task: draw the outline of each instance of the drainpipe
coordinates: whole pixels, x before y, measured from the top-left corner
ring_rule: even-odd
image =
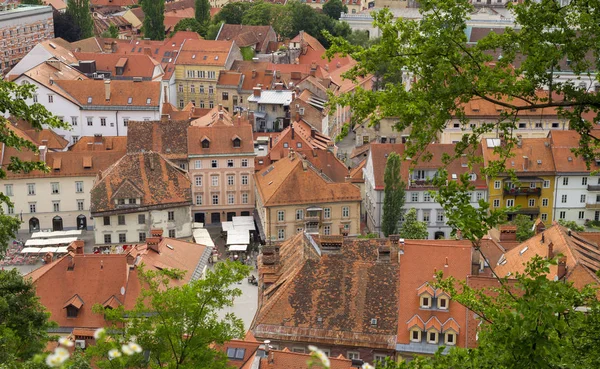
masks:
[[[118,126],[119,128],[118,121],[118,115],[119,111],[117,110],[115,114],[116,122],[115,121],[116,127],[116,131],[118,137],[119,135],[119,130]]]
[[[557,203],[558,187],[559,179],[563,176],[557,176],[555,180],[554,193],[553,213],[553,222],[556,221],[556,213]],[[542,184],[542,190],[543,188],[543,182]]]

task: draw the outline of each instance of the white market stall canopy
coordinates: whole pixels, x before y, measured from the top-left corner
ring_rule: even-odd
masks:
[[[31,237],[33,239],[40,239],[66,237],[81,236],[82,234],[82,230],[69,230],[68,231],[64,231],[42,232],[34,232]]]
[[[211,247],[215,247],[215,245],[207,229],[201,228],[197,228],[193,230],[193,234],[194,240],[197,244],[199,244]]]
[[[204,223],[195,222],[192,224],[192,228],[195,229],[204,228]]]
[[[63,244],[67,245],[77,240],[77,238],[75,237],[68,237],[70,238],[66,238],[44,239],[31,239],[26,241],[25,246],[29,247],[32,246],[50,246],[54,245],[55,246]]]
[[[250,231],[254,231],[255,229],[254,217],[252,216],[237,216],[239,217],[234,217],[232,218],[233,228],[236,229],[242,229],[240,228],[246,229]]]
[[[230,245],[229,247],[229,251],[246,251],[248,246],[249,245]]]
[[[249,231],[246,229],[238,230],[240,229],[234,229],[236,230],[231,230],[227,232],[227,239],[226,244],[229,245],[248,245],[250,242],[250,238]]]
[[[234,229],[234,227],[233,222],[227,221],[223,222],[222,223],[222,231],[227,232]]]
[[[64,247],[47,247],[43,248],[33,247],[26,247],[20,252],[23,253],[29,253],[44,254],[49,252],[56,253],[67,253],[68,251],[68,247],[62,246]]]

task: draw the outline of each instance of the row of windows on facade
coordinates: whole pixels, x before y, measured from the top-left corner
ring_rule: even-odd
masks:
[[[196,187],[203,187],[203,175],[198,175],[194,177],[194,183]],[[211,175],[211,181],[210,183],[213,188],[219,186],[219,179],[220,175]],[[227,186],[235,186],[235,175],[229,174],[226,175],[227,181]],[[249,185],[249,174],[243,174],[239,177],[241,177],[241,185]]]
[[[54,101],[54,94],[47,94],[48,99],[48,103],[53,103]],[[32,98],[34,103],[40,102],[37,94],[34,94]],[[128,105],[132,105],[133,101],[133,97],[128,97],[127,104]],[[147,97],[146,101],[146,105],[150,105],[152,103],[152,99]],[[93,101],[92,97],[88,97],[87,100],[87,104],[91,104],[94,102]],[[72,123],[77,126],[77,122],[76,117],[72,117],[72,118],[76,118],[75,119]],[[88,125],[93,125],[90,122],[91,117],[88,117]],[[100,118],[103,119],[107,119],[105,118]],[[23,84],[25,84],[25,80]]]
[[[241,146],[241,139],[238,137],[236,137],[232,140],[232,144],[234,148],[240,148]],[[210,148],[210,140],[207,138],[206,138],[201,141],[201,147],[204,148]],[[233,160],[230,161],[233,163]]]
[[[587,186],[589,182],[593,181],[595,179],[596,184],[600,186],[600,177],[594,177],[588,179],[588,177],[581,177],[581,186]],[[569,186],[569,183],[573,184],[573,182],[570,182],[570,177],[562,177],[562,186]],[[496,180],[494,183],[494,189],[502,189],[502,181]],[[542,188],[550,188],[550,180],[543,180]],[[513,189],[517,187],[515,183],[507,182],[507,189]],[[536,182],[529,182],[529,188],[537,188]]]
[[[33,34],[19,37],[15,37],[4,40],[0,40],[0,47],[5,48],[3,47],[8,47],[13,45],[17,46],[18,45],[22,45],[26,43],[35,42],[39,42],[47,34],[43,33],[35,33]],[[27,49],[32,48],[32,46],[28,46]]]
[[[350,360],[360,360],[360,353],[357,351],[347,351],[345,357]],[[381,354],[375,353],[373,355],[373,363],[381,362],[383,363],[389,356],[385,354]],[[306,353],[309,351],[303,347],[296,346],[291,348],[291,351],[295,353]],[[331,349],[326,349],[319,348],[327,357],[331,357]],[[270,347],[275,350],[279,350],[279,346],[271,344]]]
[[[192,100],[189,101],[195,106],[198,106],[199,108],[204,109],[206,106],[204,101],[202,100],[200,100],[200,104],[198,105],[196,105],[196,101],[192,99]],[[183,99],[180,99],[179,102],[179,108],[182,109],[185,107],[185,104]],[[214,100],[213,102],[212,100],[208,102],[208,108],[210,109],[214,108]]]
[[[117,225],[126,225],[126,219],[125,215],[117,215]],[[138,220],[137,224],[146,224],[146,218],[145,214],[138,214]],[[103,222],[104,226],[110,226],[111,224],[111,216],[104,216],[103,218]],[[167,216],[168,214],[168,221],[175,221],[175,215],[174,211],[168,211]]]
[[[220,205],[220,198],[219,194],[211,194],[211,205]],[[195,195],[195,205],[204,205],[203,196],[202,192]],[[235,193],[227,193],[227,205],[235,205]],[[246,191],[241,194],[241,204],[249,204],[249,195]]]
[[[279,228],[277,231],[277,239],[280,240],[285,240],[286,236],[285,228]],[[331,225],[324,225],[322,234],[325,235],[331,235],[331,229],[332,231]],[[349,222],[344,224],[344,229],[348,231],[351,227],[351,222]],[[297,227],[296,229],[296,233],[301,233],[306,229],[303,227]],[[313,229],[308,229],[307,227],[307,231],[318,231],[318,226]]]
[[[56,182],[51,182],[50,194],[60,194],[60,183]],[[30,196],[36,195],[36,183],[27,183],[27,194]],[[13,184],[5,184],[4,195],[9,196],[14,196]],[[83,193],[84,190],[83,181],[75,181],[75,193]]]
[[[420,200],[420,193],[422,192],[418,192],[414,191],[416,192],[411,192],[406,194],[406,201],[409,202],[419,202]],[[426,191],[424,192],[423,193],[423,198],[422,202],[430,202],[434,201],[434,200],[430,192]],[[485,192],[481,192],[477,191],[479,192],[475,192],[475,201],[478,201],[485,198]],[[468,195],[471,199],[473,198],[473,194],[469,192]]]
[[[195,85],[190,85],[189,88],[189,92],[191,93],[195,93],[197,92],[201,94],[204,94],[206,90],[204,85],[199,85],[197,90]],[[178,92],[182,93],[186,90],[185,89],[183,84],[179,84],[178,87]],[[213,85],[208,85],[208,94],[214,94],[214,89]],[[227,98],[228,98],[228,94],[229,93],[225,92],[222,94],[227,94]]]
[[[515,205],[515,199],[506,199],[506,207],[511,207]],[[587,194],[579,194],[580,198],[579,203],[585,204],[587,199]],[[566,204],[568,201],[568,194],[561,194],[561,203]],[[543,198],[541,203],[543,208],[549,206],[549,198]],[[528,199],[528,207],[536,207],[536,199]],[[500,199],[493,199],[493,207],[500,207]],[[596,195],[596,203],[600,203],[600,195]]]
[[[14,28],[12,29],[4,29],[2,33],[3,37],[7,37],[20,34],[23,33],[36,32],[40,30],[43,30],[50,27],[50,25],[53,23],[50,19],[47,26],[45,23],[41,23],[28,26]]]
[[[9,50],[5,50],[4,55],[5,53],[5,57],[9,57],[11,55],[19,55],[28,52],[32,49],[32,46],[31,45],[27,45],[29,46],[21,47]]]
[[[305,216],[305,209],[296,209],[295,216],[295,220],[303,220]],[[350,206],[343,206],[341,210],[341,214],[342,218],[350,218]],[[277,213],[277,222],[281,222],[285,221],[285,210],[279,210]],[[323,208],[323,219],[331,219],[331,208]],[[311,212],[307,212],[307,216],[312,216]]]
[[[523,129],[533,128],[538,129],[550,128],[555,129],[561,128],[561,124],[558,122],[547,123],[544,128],[543,122],[518,122],[518,128]],[[462,129],[464,127],[462,123],[454,122],[452,124],[452,128],[458,128]],[[472,129],[476,129],[480,124],[479,124],[475,122],[470,122],[468,126]],[[481,126],[487,123],[483,122],[482,121]],[[473,109],[476,113],[478,110]]]
[[[457,335],[454,331],[449,331],[442,333],[435,330],[431,330],[424,332],[418,328],[412,328],[410,331],[410,341],[412,342],[419,343],[423,342],[423,337],[422,333],[426,333],[425,339],[427,343],[432,344],[438,344],[442,338],[445,344],[451,346],[456,344]]]
[[[121,243],[132,242],[131,240],[127,241],[127,233],[119,233],[117,237],[118,237],[118,243]],[[104,234],[104,243],[107,244],[111,244],[112,242],[112,234]],[[139,232],[138,235],[138,241],[141,242],[145,242],[146,240],[146,236],[147,236],[145,232]],[[174,229],[169,229],[168,232],[168,237],[171,238],[176,238],[176,230]]]
[[[52,201],[52,206],[53,212],[60,212],[61,210],[61,202],[59,201]],[[29,202],[28,205],[29,209],[29,213],[37,213],[37,202]],[[76,202],[77,211],[84,211],[84,200],[82,199],[77,199]],[[7,207],[6,212],[10,215],[14,214],[14,207]]]
[[[214,71],[191,70],[190,70],[186,71],[187,78],[196,78],[205,79],[203,78],[210,79],[216,79],[216,72]],[[207,58],[206,54],[203,59],[204,60],[208,59]],[[215,60],[218,60],[218,56],[215,56]]]
[[[221,162],[217,159],[211,159],[210,162],[210,168],[219,168]],[[227,159],[225,163],[227,168],[234,168],[236,163],[237,162],[233,159]],[[194,169],[201,169],[203,168],[202,164],[202,160],[194,160]],[[241,159],[240,164],[241,168],[247,168],[249,165],[249,160],[247,159]],[[208,142],[205,139],[202,143],[204,146],[204,142]]]
[[[78,116],[71,116],[71,126],[78,126]],[[90,117],[86,117],[87,126],[94,126],[94,117]],[[107,117],[100,117],[100,126],[105,127],[107,126]],[[130,119],[129,117],[122,117],[123,125],[126,128]],[[64,115],[56,117],[61,121],[66,122]],[[152,117],[144,117],[143,120],[146,121],[150,121]],[[113,122],[109,122],[110,127],[114,127],[115,123]],[[37,95],[34,95],[34,102],[37,102]]]

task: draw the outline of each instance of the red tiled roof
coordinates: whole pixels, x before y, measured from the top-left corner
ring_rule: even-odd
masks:
[[[190,40],[185,40],[175,62],[176,65],[195,65],[218,66],[225,66],[228,57],[234,41],[195,40],[188,39]]]
[[[415,327],[417,327],[421,329],[423,332],[425,329],[425,324],[421,318],[417,315],[414,315],[407,323],[407,327],[409,330]]]
[[[439,332],[443,331],[442,330],[442,325],[438,318],[434,316],[433,316],[429,318],[429,319],[425,324],[425,330],[429,331],[430,330],[435,330]]]
[[[130,121],[128,125],[127,152],[131,153],[152,151],[157,152],[166,158],[172,160],[178,159],[187,160],[188,151],[187,150],[187,130],[189,126],[188,120],[178,121]]]
[[[69,151],[83,152],[84,151],[114,151],[125,152],[127,148],[127,136],[105,136],[97,137],[87,136],[83,136],[73,145],[69,147]]]
[[[105,91],[107,83],[102,80],[89,80],[76,80],[72,81],[60,80],[55,81],[53,84],[59,86],[64,92],[62,93],[73,98],[82,106],[129,106],[153,108],[158,108],[160,103],[160,82],[143,81],[141,82],[134,82],[122,80],[115,80],[109,81],[110,91],[110,97],[107,101]],[[130,104],[129,102],[130,97],[132,99]]]
[[[222,124],[202,127],[194,126],[190,126],[188,130],[188,138],[187,145],[189,155],[203,155],[226,154],[242,153],[250,155],[254,154],[254,145],[251,124],[243,124],[231,126]],[[202,148],[202,141],[204,137],[208,138],[210,143],[208,148]],[[236,137],[240,139],[240,148],[233,147],[233,141]]]
[[[95,60],[96,64],[96,70],[99,72],[106,71],[110,72],[112,76],[154,78],[155,67],[160,64],[151,57],[147,55],[134,54],[125,56],[120,54],[106,53],[80,52],[75,52],[74,55],[81,61]],[[123,68],[122,74],[117,74],[117,67]]]
[[[272,360],[269,358],[262,358],[260,362],[260,369],[309,369],[307,363],[311,358],[309,354],[291,352],[288,350],[271,350],[270,353]],[[353,368],[351,360],[343,358],[334,358],[330,357],[330,369],[349,369]]]

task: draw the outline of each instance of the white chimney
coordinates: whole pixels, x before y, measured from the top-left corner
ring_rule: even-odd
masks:
[[[109,101],[111,96],[111,90],[110,85],[111,81],[110,80],[106,80],[104,81],[105,91],[105,97],[106,101]]]

